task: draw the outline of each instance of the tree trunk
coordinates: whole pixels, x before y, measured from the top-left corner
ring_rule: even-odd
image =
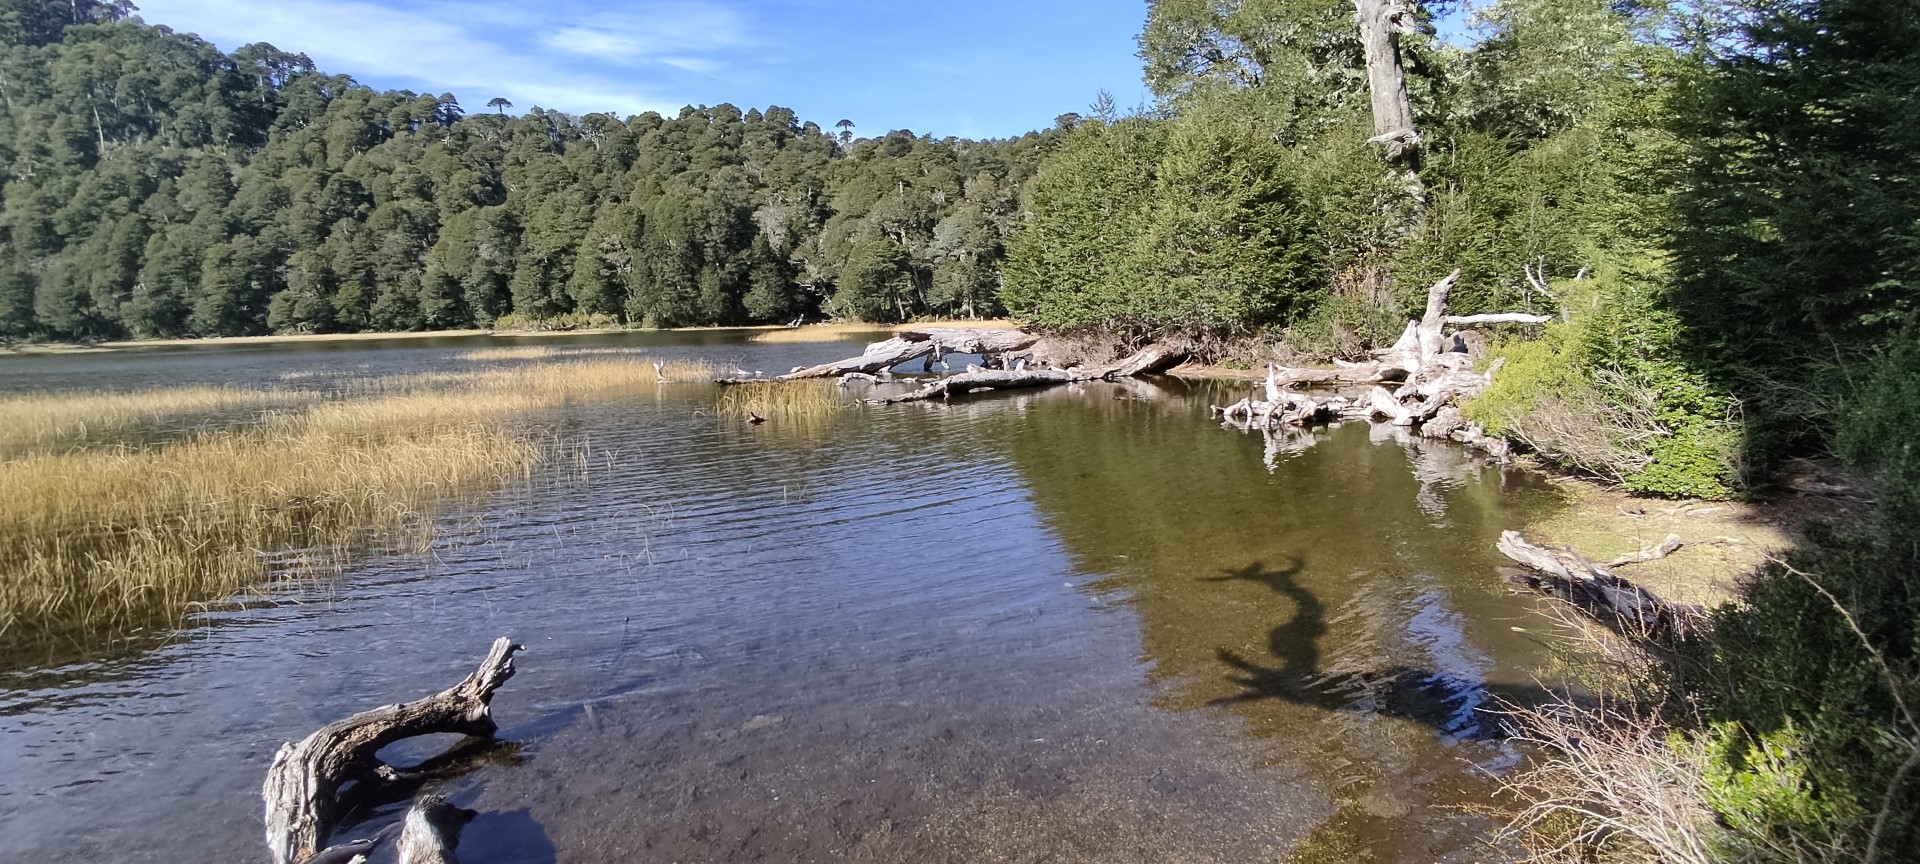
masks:
[[[1155,343],[1114,364],[1093,369],[972,369],[963,373],[938,379],[915,391],[897,396],[864,400],[868,404],[886,404],[942,398],[990,390],[1040,387],[1093,380],[1115,380],[1163,372],[1187,360],[1188,351]]]
[[[1398,0],[1354,0],[1357,12],[1360,36],[1364,47],[1375,132],[1372,142],[1384,145],[1388,162],[1403,166],[1411,173],[1419,171],[1420,138],[1416,130],[1406,87],[1404,69],[1399,55],[1397,34],[1412,31],[1415,23],[1413,11]]]
[[[779,380],[838,377],[851,373],[875,374],[915,359],[952,353],[988,356],[1024,350],[1039,340],[1037,335],[1016,330],[945,328],[901,331],[889,339],[868,345],[859,357],[794,370],[786,375],[779,376]],[[739,383],[733,379],[723,379],[718,383]]]

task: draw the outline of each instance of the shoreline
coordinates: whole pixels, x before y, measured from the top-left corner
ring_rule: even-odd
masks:
[[[304,344],[349,341],[405,341],[440,338],[498,337],[504,338],[581,336],[635,333],[670,333],[742,330],[777,332],[846,334],[868,332],[896,332],[923,328],[956,327],[983,329],[1016,329],[1018,324],[1008,319],[944,319],[893,324],[821,323],[791,327],[779,324],[727,326],[700,326],[650,329],[642,328],[584,328],[572,330],[508,330],[476,329],[318,334],[277,334],[269,335],[116,340],[96,343],[36,342],[0,347],[0,356],[110,353],[119,350],[180,346],[210,346]]]

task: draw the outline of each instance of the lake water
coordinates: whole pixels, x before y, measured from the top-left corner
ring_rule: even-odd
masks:
[[[365,556],[332,583],[265,602],[215,605],[183,634],[77,664],[8,657],[0,694],[0,861],[264,861],[258,788],[276,747],[354,711],[439,690],[468,673],[496,635],[525,643],[518,674],[493,700],[505,745],[436,789],[481,814],[462,836],[462,861],[1434,862],[1490,860],[1490,820],[1471,811],[1518,758],[1485,708],[1534,698],[1533,674],[1545,661],[1533,601],[1510,595],[1497,574],[1496,536],[1555,505],[1555,494],[1524,474],[1490,467],[1448,443],[1405,440],[1358,423],[1283,442],[1223,429],[1206,415],[1245,386],[1163,379],[996,394],[950,403],[850,409],[816,422],[749,425],[717,413],[711,384],[664,384],[558,409],[540,421],[585,456],[450,513],[431,553]],[[857,353],[859,342],[756,346],[737,331],[674,334],[324,343],[0,358],[0,389],[133,388],[201,383],[321,387],[347,377],[477,368],[461,351],[504,344],[622,347],[774,372]],[[392,807],[347,834],[361,837],[394,816]],[[419,741],[402,758],[431,755]]]

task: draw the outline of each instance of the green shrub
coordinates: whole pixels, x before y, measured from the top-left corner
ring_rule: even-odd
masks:
[[[1752,782],[1754,752],[1769,736],[1791,733],[1793,770],[1803,772],[1813,802],[1785,809],[1777,800],[1731,797],[1721,803],[1727,820],[1761,820],[1806,837],[1825,837],[1862,855],[1872,842],[1886,861],[1920,843],[1920,735],[1912,711],[1920,702],[1920,535],[1920,449],[1912,445],[1914,424],[1920,421],[1920,343],[1908,335],[1876,361],[1850,399],[1853,409],[1839,419],[1838,443],[1842,456],[1876,476],[1878,512],[1870,519],[1849,524],[1812,526],[1805,546],[1762,568],[1744,589],[1743,603],[1715,610],[1713,640],[1694,661],[1703,669],[1690,693],[1713,720],[1736,724],[1754,741],[1726,750],[1727,782]]]
[[[1740,429],[1733,404],[1681,359],[1678,322],[1662,305],[1660,293],[1666,283],[1664,263],[1654,256],[1602,265],[1592,279],[1558,283],[1555,289],[1565,305],[1564,320],[1550,323],[1538,339],[1503,343],[1493,354],[1506,360],[1487,392],[1466,406],[1467,414],[1494,432],[1520,441],[1542,456],[1567,468],[1611,480],[1630,490],[1653,495],[1722,498],[1733,494],[1739,478]]]
[[[588,329],[617,329],[625,326],[616,316],[602,313],[568,312],[541,318],[514,313],[505,314],[495,320],[493,330],[522,331]]]

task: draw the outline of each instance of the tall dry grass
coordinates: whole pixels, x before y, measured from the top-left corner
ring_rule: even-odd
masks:
[[[253,390],[234,387],[193,386],[136,391],[98,391],[32,394],[0,398],[0,458],[10,458],[91,443],[112,443],[144,429],[178,428],[195,419],[236,415],[312,403],[319,394],[283,388]]]
[[[705,380],[715,374],[713,364],[678,360],[657,370],[650,359],[636,358],[558,361],[470,371],[354,380],[325,393],[223,388],[173,388],[130,394],[55,394],[0,400],[6,442],[27,455],[0,463],[0,645],[56,642],[86,646],[131,629],[176,627],[191,605],[323,571],[370,547],[421,549],[432,541],[435,520],[451,505],[517,477],[527,478],[551,452],[523,417],[557,405],[657,386],[662,372],[674,380]],[[201,414],[244,409],[255,412],[245,425],[209,428],[141,445],[109,446],[116,435],[149,423],[193,427]]]
[[[799,327],[767,330],[750,337],[751,342],[773,344],[794,344],[849,341],[864,336],[876,336],[888,332],[889,328],[884,325],[846,324],[813,324]]]
[[[718,415],[740,419],[758,417],[764,420],[821,420],[851,406],[841,400],[832,381],[801,380],[785,382],[772,381],[737,384],[723,388],[717,402],[716,408]]]
[[[191,602],[228,596],[278,577],[298,578],[306,573],[276,571],[269,561],[288,552],[306,552],[308,561],[327,561],[373,543],[419,549],[431,538],[432,521],[447,503],[466,493],[530,471],[540,458],[538,446],[503,427],[495,414],[506,407],[448,398],[404,397],[367,404],[330,405],[272,420],[259,428],[209,434],[164,447],[51,455],[0,464],[0,603],[0,642],[47,640],[90,642],[115,632],[176,624]]]

